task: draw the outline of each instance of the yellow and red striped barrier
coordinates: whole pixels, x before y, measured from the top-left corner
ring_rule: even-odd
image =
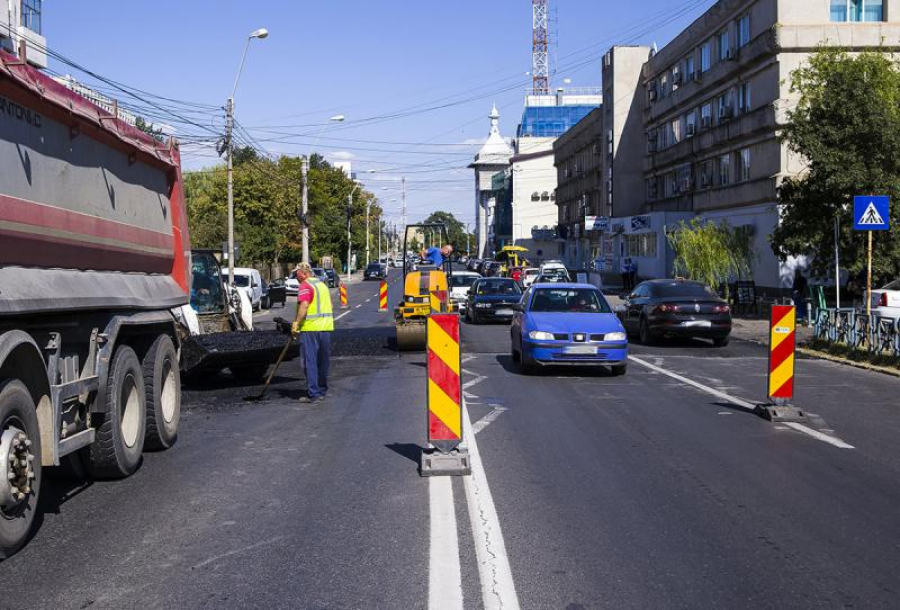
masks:
[[[448,453],[459,445],[462,440],[462,393],[460,372],[461,366],[459,328],[459,316],[451,314],[432,314],[427,320],[428,432],[428,442],[443,453]]]
[[[449,302],[449,291],[443,290],[430,291],[430,304],[432,313],[447,313],[449,310],[448,306]]]
[[[769,398],[776,404],[786,404],[793,398],[794,390],[795,333],[796,321],[795,306],[776,306],[772,307],[770,323],[770,340],[768,394]]]
[[[347,290],[345,285],[341,284],[339,288],[340,296],[340,308],[344,309],[348,308]]]
[[[379,312],[388,312],[388,287],[386,281],[381,281],[380,285],[379,296]]]

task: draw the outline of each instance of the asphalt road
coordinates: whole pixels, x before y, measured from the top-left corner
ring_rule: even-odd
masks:
[[[392,347],[392,315],[377,312],[377,282],[350,285],[350,309],[341,311],[334,346],[331,399],[317,406],[297,403],[305,388],[297,359],[278,372],[268,399],[257,403],[241,400],[258,389],[237,385],[225,374],[206,384],[184,389],[181,438],[171,451],[146,455],[138,474],[123,481],[48,485],[44,491],[45,516],[31,544],[0,566],[0,608],[563,608],[900,608],[900,461],[896,447],[900,434],[896,379],[820,361],[800,360],[797,365],[797,402],[812,411],[806,429],[767,422],[746,410],[765,396],[766,350],[740,340],[721,350],[699,341],[648,347],[632,344],[628,374],[621,378],[589,369],[549,370],[527,378],[516,373],[509,356],[508,326],[462,326],[463,374],[473,477],[422,479],[416,469],[424,439],[425,370],[423,354],[397,354]],[[281,311],[257,317],[263,327]],[[391,284],[391,304],[399,298],[399,284]]]

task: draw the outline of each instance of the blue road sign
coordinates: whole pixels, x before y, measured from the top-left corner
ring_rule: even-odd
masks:
[[[889,196],[856,196],[854,199],[854,230],[867,231],[874,231],[872,230],[884,231],[889,230]]]

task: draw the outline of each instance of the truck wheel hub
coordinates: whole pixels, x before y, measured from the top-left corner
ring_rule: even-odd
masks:
[[[33,463],[35,458],[31,451],[32,442],[23,431],[13,427],[8,427],[0,436],[0,508],[7,509],[16,507],[27,499],[33,492],[32,486],[35,478]]]

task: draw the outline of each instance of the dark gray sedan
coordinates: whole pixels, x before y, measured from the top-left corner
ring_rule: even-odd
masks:
[[[639,335],[641,343],[651,344],[662,338],[691,337],[710,339],[717,348],[728,344],[732,321],[728,304],[709,287],[701,282],[677,279],[645,281],[638,285],[626,298],[623,309],[619,313],[626,331]]]

